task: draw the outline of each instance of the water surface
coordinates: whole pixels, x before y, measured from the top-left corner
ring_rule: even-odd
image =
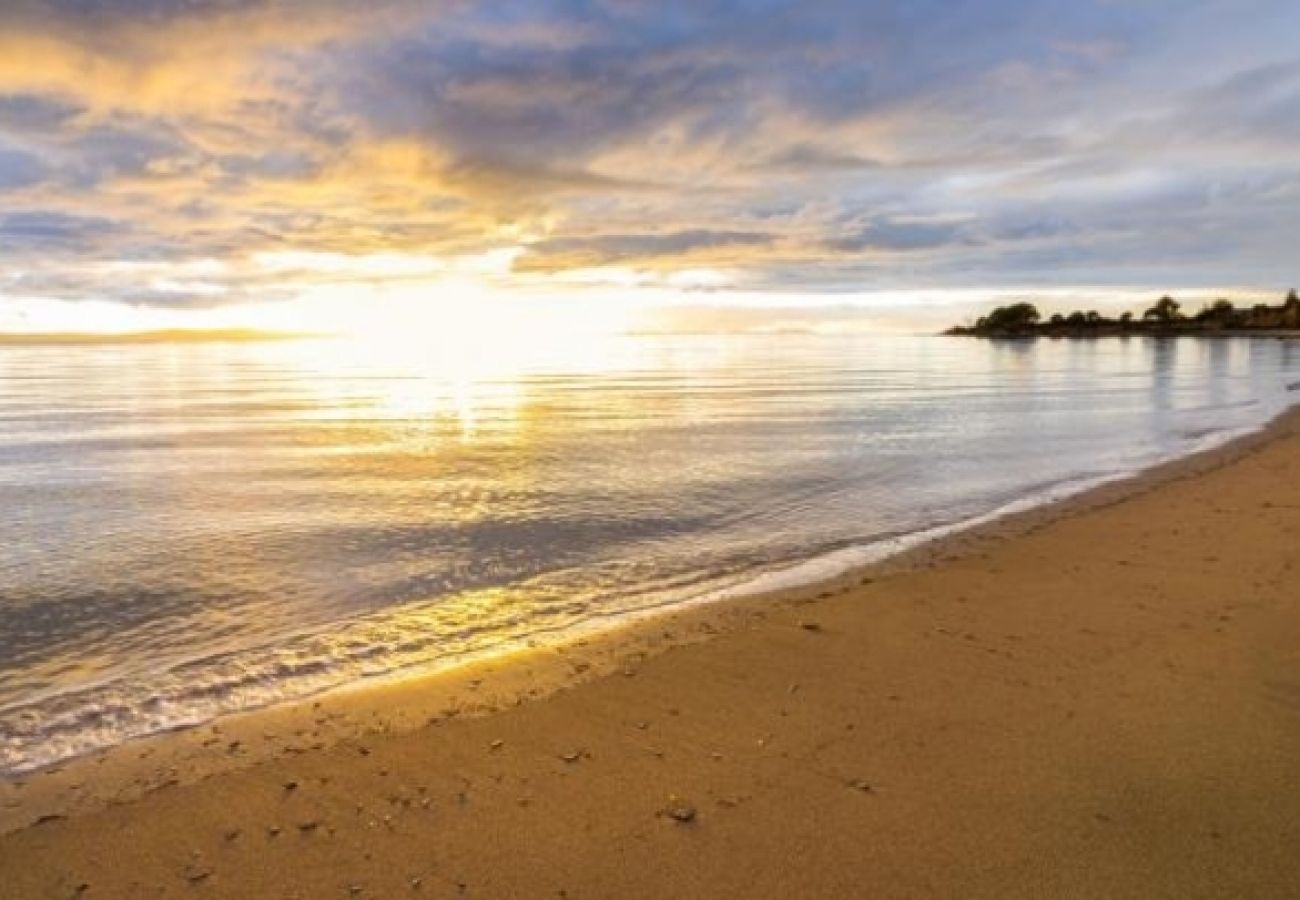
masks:
[[[492,347],[397,347],[333,341],[0,348],[0,771],[31,767],[142,734],[415,666],[432,666],[660,604],[679,602],[839,551],[978,517],[1000,508],[1148,466],[1266,423],[1298,395],[1300,343],[1266,339],[991,342],[965,339],[778,335],[774,336],[628,336],[584,346],[494,353]]]

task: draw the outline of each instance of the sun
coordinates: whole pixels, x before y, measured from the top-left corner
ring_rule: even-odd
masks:
[[[401,252],[359,254],[286,251],[260,255],[252,262],[283,289],[292,293],[295,299],[262,311],[263,323],[279,329],[337,335],[382,348],[436,352],[452,359],[532,353],[538,350],[579,353],[594,341],[631,329],[635,318],[634,303],[577,289],[557,290],[543,283],[524,284],[512,269],[522,247],[508,246],[473,255],[448,258]]]

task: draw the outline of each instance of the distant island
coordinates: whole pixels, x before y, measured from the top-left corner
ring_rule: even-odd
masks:
[[[1259,304],[1248,307],[1236,307],[1229,299],[1218,299],[1190,316],[1185,314],[1181,303],[1169,296],[1162,297],[1139,317],[1128,311],[1116,318],[1106,317],[1094,310],[1053,315],[1045,320],[1034,304],[1026,302],[998,307],[971,325],[954,327],[943,333],[948,335],[1002,338],[1041,337],[1097,337],[1122,335],[1175,336],[1195,336],[1283,334],[1300,336],[1300,298],[1293,289],[1279,306]]]
[[[89,345],[112,344],[168,343],[246,342],[288,340],[310,336],[305,333],[280,332],[251,329],[168,329],[162,330],[131,332],[18,332],[0,333],[0,345]]]

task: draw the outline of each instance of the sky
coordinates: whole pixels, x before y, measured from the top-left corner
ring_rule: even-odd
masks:
[[[0,7],[0,330],[75,330],[194,323],[341,326],[422,311],[433,317],[491,315],[503,298],[537,318],[601,323],[642,307],[727,311],[715,321],[751,323],[849,310],[905,310],[928,322],[1004,296],[1045,297],[1048,308],[1081,300],[1111,306],[1169,290],[1277,294],[1300,281],[1300,4],[1290,0],[768,0],[477,2],[448,0],[7,0]]]

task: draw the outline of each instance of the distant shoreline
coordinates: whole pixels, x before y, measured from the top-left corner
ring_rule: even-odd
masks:
[[[1207,328],[1189,322],[1186,327],[1176,326],[1145,326],[1065,327],[1046,325],[1014,329],[984,329],[973,326],[959,326],[944,331],[942,335],[998,339],[1095,339],[1121,337],[1143,337],[1166,338],[1178,337],[1221,338],[1255,337],[1260,338],[1300,338],[1300,329]]]
[[[49,332],[17,333],[0,333],[0,346],[55,345],[92,345],[158,343],[249,342],[290,340],[318,336],[310,333],[294,332],[263,331],[254,329],[169,329],[133,332],[111,333]]]
[[[1093,338],[1123,336],[1174,337],[1233,337],[1242,336],[1287,338],[1300,336],[1300,297],[1293,289],[1278,307],[1260,303],[1247,307],[1238,307],[1228,298],[1220,298],[1192,315],[1183,313],[1183,304],[1166,294],[1138,316],[1128,311],[1117,318],[1107,317],[1095,310],[1077,310],[1068,314],[1057,313],[1047,318],[1033,303],[1021,302],[996,308],[970,325],[953,327],[942,333],[951,336],[968,336],[992,338]]]

